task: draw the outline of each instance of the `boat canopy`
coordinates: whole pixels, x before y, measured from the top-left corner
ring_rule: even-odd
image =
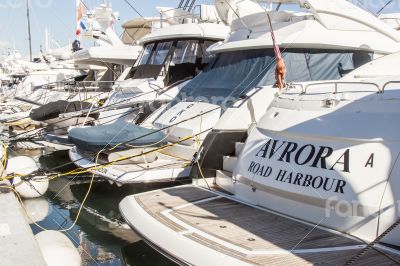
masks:
[[[259,49],[243,51],[225,52],[217,55],[215,59],[211,62],[201,74],[197,76],[183,88],[174,100],[174,104],[180,101],[205,101],[227,107],[229,107],[242,96],[255,87],[263,86],[274,85],[275,81],[275,55],[273,49]],[[287,49],[282,53],[286,63],[287,71],[286,82],[296,81],[337,80],[350,71],[372,60],[372,54],[364,51],[315,50],[313,49]]]

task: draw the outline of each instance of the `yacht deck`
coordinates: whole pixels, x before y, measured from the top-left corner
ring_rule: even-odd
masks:
[[[134,214],[131,208],[140,208],[148,214],[147,218],[141,215],[141,219],[154,220],[166,231],[172,232],[179,237],[170,241],[194,242],[198,245],[209,248],[211,252],[216,252],[242,263],[265,265],[305,265],[309,264],[330,265],[343,265],[366,246],[362,241],[345,235],[304,223],[243,204],[221,195],[195,186],[184,186],[150,192],[128,197],[121,204],[121,209],[127,221],[135,221],[139,217],[130,217]],[[400,258],[395,251],[385,248],[369,250],[351,265],[394,265]],[[172,254],[178,254],[167,246],[163,246],[157,243],[158,239],[152,239],[146,235],[146,229],[141,227],[140,223],[133,222],[131,226],[139,231],[150,242],[165,253]],[[188,262],[184,257],[176,259]]]

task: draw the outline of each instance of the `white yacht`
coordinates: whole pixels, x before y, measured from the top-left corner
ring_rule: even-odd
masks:
[[[120,203],[121,212],[133,229],[161,252],[184,264],[202,265],[217,264],[241,265],[250,264],[300,265],[316,264],[341,265],[398,264],[400,257],[399,243],[398,183],[397,179],[399,146],[397,141],[400,73],[394,66],[400,58],[400,54],[396,53],[376,60],[351,73],[341,80],[312,83],[298,83],[277,95],[265,114],[250,132],[245,143],[236,143],[235,156],[225,157],[222,170],[216,170],[216,178],[198,179],[191,185],[160,190],[129,196]]]
[[[202,23],[191,23],[179,24],[156,30],[139,41],[145,47],[138,61],[134,66],[123,73],[116,84],[115,92],[101,108],[90,112],[101,112],[96,127],[86,128],[74,128],[69,131],[69,140],[78,147],[70,151],[70,156],[80,167],[88,167],[93,162],[73,159],[78,157],[82,157],[84,153],[99,151],[105,146],[113,146],[128,139],[133,135],[138,134],[137,130],[143,132],[151,129],[147,128],[141,129],[134,123],[144,123],[149,119],[154,119],[178,93],[183,86],[203,69],[212,58],[208,54],[207,49],[219,41],[225,40],[230,28],[214,20],[202,20]],[[121,135],[121,130],[129,133]]]
[[[78,86],[83,88],[86,93],[87,89],[102,91],[106,88],[113,87],[110,93],[106,91],[97,97],[95,102],[91,101],[86,103],[80,98],[75,97],[75,101],[52,102],[32,111],[30,117],[47,125],[45,138],[53,143],[47,143],[60,149],[67,149],[71,148],[68,138],[68,130],[72,127],[108,124],[114,122],[121,116],[128,120],[138,116],[132,107],[137,102],[148,100],[167,101],[176,94],[176,89],[180,83],[196,74],[195,66],[200,70],[204,65],[204,60],[200,63],[191,65],[189,61],[193,58],[193,50],[198,48],[204,50],[216,40],[223,40],[227,33],[226,27],[219,25],[207,35],[202,36],[201,31],[210,31],[210,23],[218,23],[217,19],[208,15],[205,19],[201,13],[197,16],[189,13],[192,25],[183,26],[188,34],[177,37],[176,33],[171,34],[171,30],[161,32],[160,29],[186,22],[182,17],[164,17],[164,13],[176,9],[172,8],[156,8],[164,18],[139,18],[123,23],[124,33],[120,41],[114,31],[108,30],[98,30],[92,18],[88,23],[93,25],[90,35],[86,31],[85,36],[101,40],[102,46],[79,50],[72,55],[74,62],[81,65],[100,66],[106,69],[91,70],[86,77]],[[168,49],[176,49],[175,53],[182,53],[184,58],[180,58],[181,62],[143,62],[134,65],[144,42],[151,51],[158,40],[167,40],[165,45],[170,45]],[[96,10],[95,19],[108,27],[111,18],[115,20],[112,11],[108,6],[101,5]],[[197,38],[204,39],[205,45],[202,40],[184,43],[185,38]],[[166,93],[153,93],[155,85],[159,90],[165,89]],[[153,83],[150,79],[158,71],[160,75]],[[179,40],[176,47],[168,38]],[[151,36],[145,36],[154,30],[160,30]],[[199,27],[195,26],[199,20],[204,23]],[[176,27],[172,30],[180,31],[182,27]],[[98,102],[104,102],[100,108]],[[158,48],[164,44],[158,43]],[[165,50],[165,54],[160,56],[168,56]],[[94,80],[92,76],[99,76]],[[100,19],[100,10],[103,14]],[[163,64],[169,67],[162,68]],[[140,89],[145,96],[141,95]],[[102,34],[106,36],[98,37]],[[199,53],[199,57],[204,55]]]
[[[248,128],[242,139],[233,139],[231,149],[224,150],[213,139],[205,140],[203,156],[190,176],[199,177],[190,185],[148,192],[127,197],[120,204],[120,209],[127,222],[152,246],[178,263],[192,265],[267,265],[313,265],[317,264],[336,265],[394,265],[400,262],[399,222],[398,201],[400,196],[397,182],[399,145],[397,136],[398,124],[400,71],[395,67],[400,57],[400,53],[395,53],[377,59],[360,67],[338,80],[293,83],[284,90],[276,94],[272,101],[265,104],[268,109],[253,127]],[[224,114],[214,130],[214,136],[226,133]],[[356,10],[344,8],[345,3],[341,3],[341,17],[354,18]],[[306,1],[312,7],[314,1]],[[331,5],[329,15],[333,14]]]
[[[143,46],[137,45],[130,45],[124,44],[112,30],[103,30],[96,28],[96,22],[105,20],[104,24],[108,27],[111,19],[116,19],[113,14],[112,9],[106,5],[100,5],[96,10],[95,16],[88,22],[93,25],[90,34],[87,31],[84,36],[96,39],[101,39],[101,45],[79,50],[72,54],[72,58],[75,64],[87,66],[91,70],[79,81],[74,82],[72,90],[78,90],[78,94],[65,99],[51,102],[34,109],[30,113],[30,118],[45,125],[44,138],[48,141],[38,141],[44,145],[59,149],[69,149],[70,146],[61,144],[68,143],[68,130],[71,127],[93,125],[94,121],[99,118],[99,113],[84,114],[67,118],[59,116],[61,114],[80,111],[86,109],[91,110],[97,108],[103,103],[107,101],[114,91],[116,82],[125,70],[134,64]],[[63,85],[64,89],[68,89],[69,85]]]
[[[30,139],[37,139],[41,136],[43,127],[47,129],[48,133],[66,134],[68,126],[85,125],[94,121],[98,116],[94,115],[64,119],[58,119],[58,115],[67,111],[77,111],[87,108],[94,108],[102,102],[107,100],[111,93],[116,78],[129,66],[135,63],[142,46],[123,44],[111,26],[111,21],[117,20],[118,16],[109,5],[101,4],[95,10],[90,12],[85,19],[88,27],[83,34],[85,39],[95,40],[96,46],[85,49],[79,47],[80,42],[75,41],[70,49],[70,56],[62,49],[58,52],[51,52],[52,57],[59,53],[60,59],[49,63],[50,70],[33,72],[26,77],[18,86],[11,102],[6,103],[3,107],[8,109],[0,116],[3,122],[12,122],[17,121],[18,127],[13,128],[14,135],[13,140],[18,140],[18,144],[31,149],[41,148],[48,146],[58,149],[64,146],[38,140],[35,144],[23,143],[19,140]],[[27,86],[31,82],[35,82],[36,87]],[[63,74],[73,72],[69,77]],[[20,123],[22,119],[26,120],[25,123]],[[56,78],[51,80],[50,76]]]
[[[210,48],[209,51],[215,54],[215,58],[203,72],[183,87],[177,96],[167,108],[149,117],[142,123],[142,127],[135,126],[125,127],[124,122],[119,127],[122,131],[109,131],[111,127],[77,131],[71,130],[70,137],[78,147],[70,152],[71,159],[79,166],[85,168],[92,168],[94,172],[120,185],[142,182],[171,181],[189,177],[192,158],[200,153],[209,154],[209,148],[214,146],[214,157],[208,155],[206,160],[208,165],[204,170],[222,168],[222,154],[232,151],[235,141],[240,141],[245,137],[247,129],[256,123],[263,115],[277,90],[274,86],[275,82],[275,57],[267,17],[268,13],[273,21],[276,36],[282,48],[288,71],[287,82],[327,80],[337,80],[350,71],[376,58],[399,50],[399,33],[372,15],[345,1],[338,1],[340,8],[334,8],[319,1],[298,2],[307,9],[300,12],[280,11],[265,11],[258,3],[250,1],[233,1],[224,3],[216,2],[217,9],[221,15],[222,20],[231,22],[231,33],[224,43]],[[95,152],[102,150],[98,165],[93,162],[93,156],[83,150]],[[236,13],[240,13],[240,19],[232,19],[232,5]],[[100,143],[96,133],[105,139]],[[356,33],[360,38],[352,38]],[[108,130],[111,135],[104,135]]]

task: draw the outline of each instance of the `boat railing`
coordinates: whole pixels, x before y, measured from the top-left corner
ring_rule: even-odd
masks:
[[[209,21],[210,22],[214,22],[220,18],[215,18],[210,20],[210,18],[206,19],[203,19],[206,17],[203,13],[208,10],[203,8],[203,7],[208,5],[201,4],[197,4],[199,5],[191,5],[186,8],[182,7],[172,8],[159,13],[160,17],[160,22],[161,28],[163,27],[164,23],[165,22],[169,20],[175,20],[180,22],[178,23],[194,23],[205,22]],[[168,16],[162,15],[168,12],[175,11],[177,10],[181,10],[183,14],[172,16]]]
[[[160,17],[160,27],[163,28],[165,23],[167,26],[168,24],[168,20],[175,20],[180,23],[185,23],[185,20],[187,20],[192,23],[194,23],[198,20],[197,19],[193,13],[185,10],[183,8],[177,7],[179,8],[173,8],[169,9],[159,13]],[[164,15],[165,13],[175,11],[177,10],[182,10],[184,13],[180,15],[170,16]]]
[[[77,81],[75,85],[75,89],[78,90],[82,90],[93,91],[105,89],[110,89],[114,86],[115,82],[116,81]]]
[[[208,5],[201,4],[197,4],[199,5],[195,5],[191,10],[191,14],[192,13],[194,18],[195,18],[200,22],[220,22],[221,20],[217,13],[216,8],[215,10],[215,15],[217,15],[216,17],[212,18],[207,14],[210,12],[212,12],[212,10],[208,9],[207,8]],[[209,6],[214,8],[216,7],[213,6]],[[206,14],[203,13],[205,12]]]
[[[381,88],[378,84],[373,82],[353,81],[330,81],[328,82],[322,82],[312,83],[304,85],[300,83],[293,83],[289,85],[293,87],[298,86],[300,87],[302,92],[300,93],[303,95],[310,93],[317,94],[322,94],[331,93],[335,94],[337,93],[346,91],[347,92],[352,92],[351,88],[348,88],[345,90],[340,91],[340,87],[364,86],[373,87],[374,90],[378,93],[383,93],[384,89]],[[326,87],[328,86],[332,86],[331,91],[325,91],[321,92],[309,91],[314,87]],[[371,91],[369,90],[364,89],[362,90],[354,90],[354,92],[367,91]]]
[[[399,24],[400,27],[400,17],[392,17],[386,16],[380,19],[383,20],[393,20],[398,24]]]
[[[73,92],[82,91],[96,91],[103,90],[107,89],[108,90],[112,88],[115,83],[114,81],[80,81],[68,80],[66,81],[60,81],[52,83],[50,83],[40,86],[43,89],[57,90]]]
[[[400,81],[388,81],[390,82],[386,82],[382,87],[382,92],[386,91],[385,90],[389,85],[398,84],[400,85]]]

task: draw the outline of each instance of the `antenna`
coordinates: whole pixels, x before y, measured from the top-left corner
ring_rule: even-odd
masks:
[[[49,32],[47,28],[45,30],[45,51],[48,51],[49,49]]]
[[[29,4],[29,0],[26,0],[27,15],[28,29],[28,34],[29,46],[30,58],[31,63],[33,59],[32,56],[32,48],[31,31],[30,21]]]

